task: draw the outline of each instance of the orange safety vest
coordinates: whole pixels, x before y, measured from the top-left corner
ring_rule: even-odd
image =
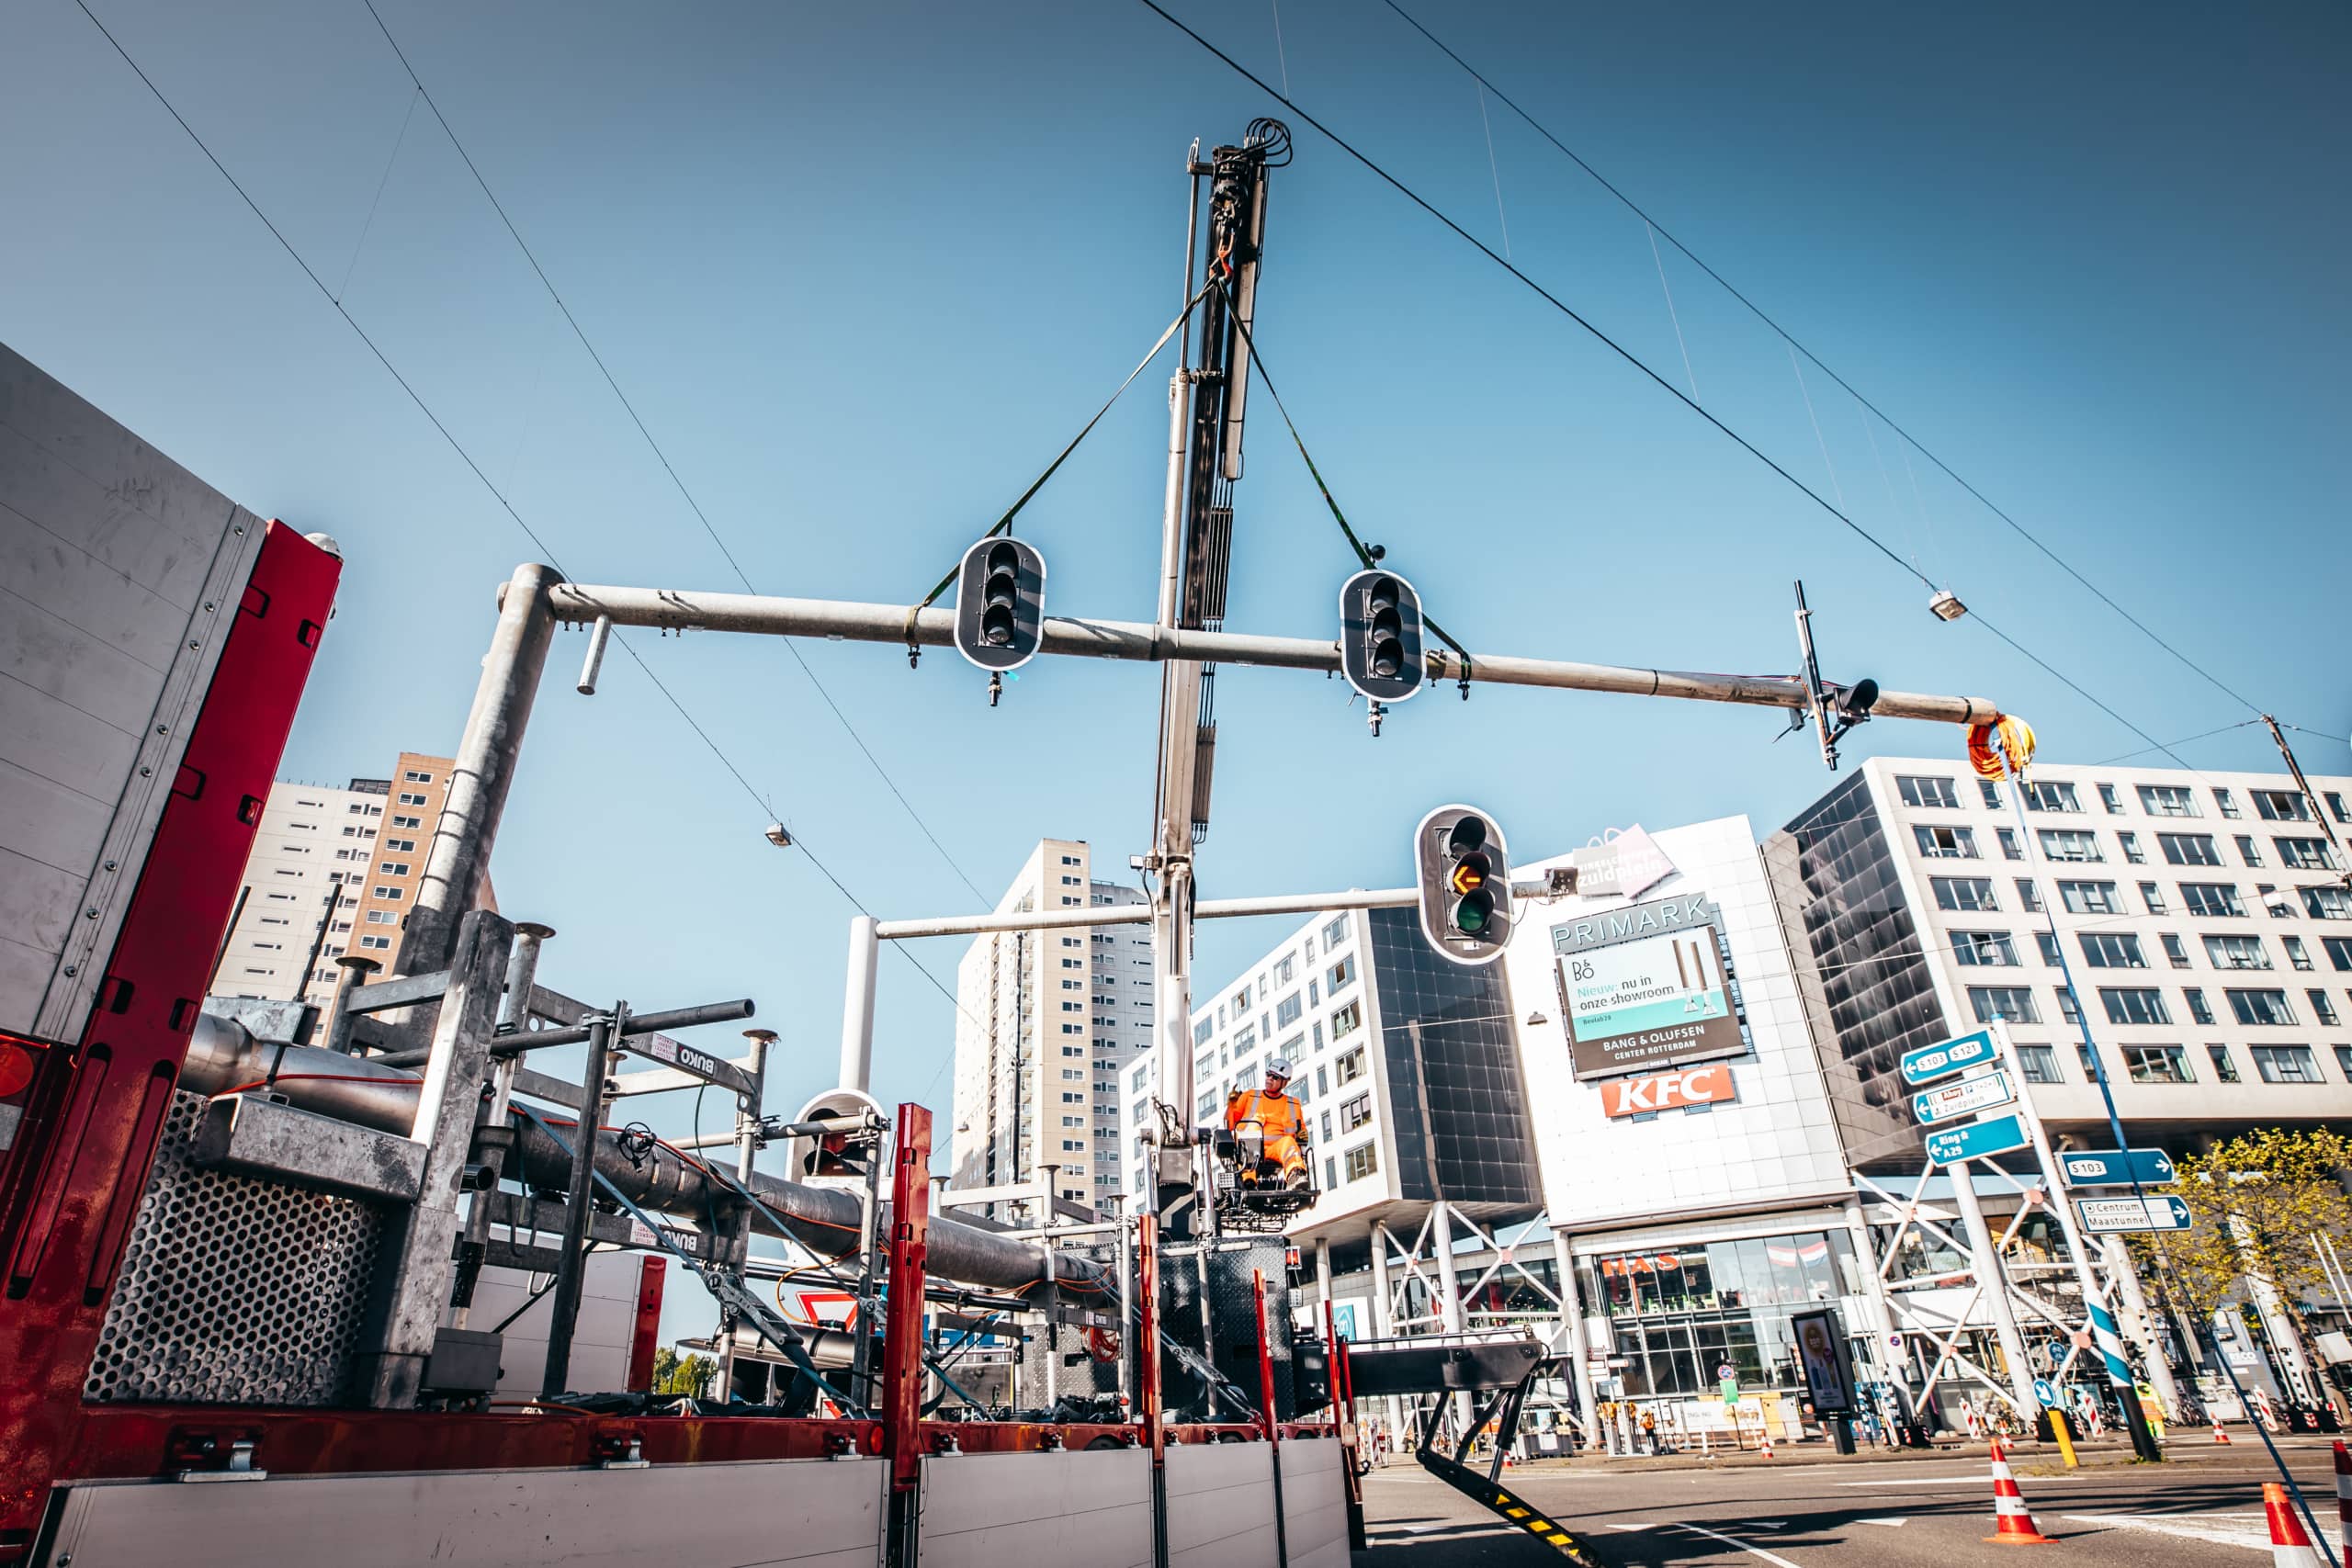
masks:
[[[1260,1089],[1235,1093],[1228,1101],[1227,1128],[1236,1128],[1244,1122],[1256,1121],[1261,1124],[1263,1136],[1269,1143],[1282,1137],[1296,1138],[1303,1129],[1304,1116],[1298,1103],[1288,1095],[1268,1095]]]

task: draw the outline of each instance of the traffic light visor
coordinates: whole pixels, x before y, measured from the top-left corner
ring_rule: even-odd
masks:
[[[1487,824],[1476,815],[1466,815],[1458,820],[1449,835],[1447,842],[1448,852],[1458,856],[1481,849],[1486,842],[1487,834]]]

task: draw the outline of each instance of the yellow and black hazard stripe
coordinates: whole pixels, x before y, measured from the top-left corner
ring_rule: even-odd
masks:
[[[1581,1568],[1594,1568],[1593,1561],[1580,1542],[1565,1529],[1507,1489],[1487,1482],[1471,1495],[1499,1516],[1541,1541],[1555,1548]]]

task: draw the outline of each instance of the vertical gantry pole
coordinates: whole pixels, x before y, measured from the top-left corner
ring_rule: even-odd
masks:
[[[879,943],[877,919],[863,913],[850,919],[845,1000],[840,1057],[839,1088],[866,1092],[870,1086]]]
[[[568,1391],[571,1354],[582,1292],[594,1184],[594,1156],[605,1102],[605,1088],[616,1043],[626,1030],[627,1004],[616,1004],[613,1013],[590,1020],[580,1113],[573,1135],[572,1162],[557,1273],[552,1291],[548,1344],[542,1381],[542,1399],[552,1399]],[[706,1235],[706,1244],[715,1248],[718,1239],[715,1230]]]
[[[1288,1565],[1283,1486],[1282,1471],[1280,1422],[1266,1300],[1266,1287],[1263,1270],[1253,1270],[1253,1293],[1260,1379],[1262,1431],[1269,1448],[1269,1465],[1272,1484],[1277,1563]]]
[[[485,1177],[469,1201],[454,1296],[453,1327],[469,1328],[472,1300],[487,1248],[492,1205],[488,1195],[496,1191],[514,1134],[510,1122],[510,1101],[521,1057],[514,1055],[492,1061],[489,1091],[478,1111],[475,1138]],[[530,1017],[529,998],[543,942],[556,933],[551,927],[526,921],[515,923],[495,1033],[503,1035],[528,1029]]]
[[[1136,1255],[1139,1300],[1137,1344],[1138,1412],[1149,1454],[1155,1568],[1166,1568],[1168,1558],[1167,1506],[1162,1376],[1163,1365],[1159,1346],[1158,1215],[1149,1210],[1136,1216]]]
[[[1864,1303],[1870,1327],[1872,1363],[1879,1372],[1895,1414],[1908,1419],[1901,1374],[1905,1358],[1894,1343],[1898,1337],[1883,1279],[1875,1264],[1877,1256],[1860,1199],[1849,1198],[1843,1210],[1850,1245],[1865,1277]]]
[[[2021,1416],[2030,1420],[2039,1407],[2033,1386],[2034,1376],[2016,1317],[2007,1280],[1974,1188],[1972,1161],[1959,1160],[1947,1167],[1953,1197],[1971,1251],[1973,1269],[1991,1314],[1996,1337],[2006,1363],[2013,1400]]]
[[[398,955],[399,973],[410,976],[447,966],[454,945],[458,920],[472,908],[491,855],[555,628],[548,592],[563,577],[548,566],[525,563],[501,591],[499,618],[450,775],[449,784]]]
[[[1590,1368],[1590,1351],[1579,1294],[1571,1235],[1564,1228],[1554,1227],[1554,1254],[1560,1297],[1564,1344],[1578,1408],[1577,1419],[1589,1447],[1600,1447],[1597,1391]]]
[[[1396,1336],[1390,1269],[1391,1235],[1385,1223],[1376,1221],[1371,1226],[1371,1254],[1374,1292],[1371,1325],[1374,1338],[1385,1340]],[[1385,1428],[1389,1440],[1402,1446],[1403,1408],[1397,1394],[1385,1396]]]
[[[1442,1331],[1451,1334],[1462,1334],[1465,1325],[1457,1269],[1450,1204],[1441,1197],[1431,1212],[1430,1235],[1440,1283],[1439,1316]],[[1452,1400],[1457,1428],[1457,1459],[1474,1434],[1468,1429],[1475,1407],[1471,1393],[1458,1390]]]
[[[883,1404],[886,1450],[891,1461],[887,1561],[891,1568],[910,1568],[916,1562],[921,1475],[921,1412],[924,1376],[922,1358],[932,1113],[922,1106],[902,1102],[898,1108],[894,1145],[884,1364]]]

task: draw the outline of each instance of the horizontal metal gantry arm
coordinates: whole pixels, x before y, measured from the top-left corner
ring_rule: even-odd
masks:
[[[589,624],[602,617],[617,626],[818,637],[921,647],[953,646],[954,610],[742,594],[561,583],[549,589],[549,605],[559,620]],[[1475,653],[1468,660],[1442,648],[1425,655],[1430,679],[1588,691],[1804,710],[1812,705],[1804,682],[1795,676],[1744,676],[1654,670]],[[1047,616],[1044,624],[1041,653],[1143,662],[1182,661],[1337,671],[1341,666],[1337,641],[1170,628],[1142,623]],[[1973,725],[1997,721],[2002,711],[1988,699],[1881,691],[1872,716]]]

